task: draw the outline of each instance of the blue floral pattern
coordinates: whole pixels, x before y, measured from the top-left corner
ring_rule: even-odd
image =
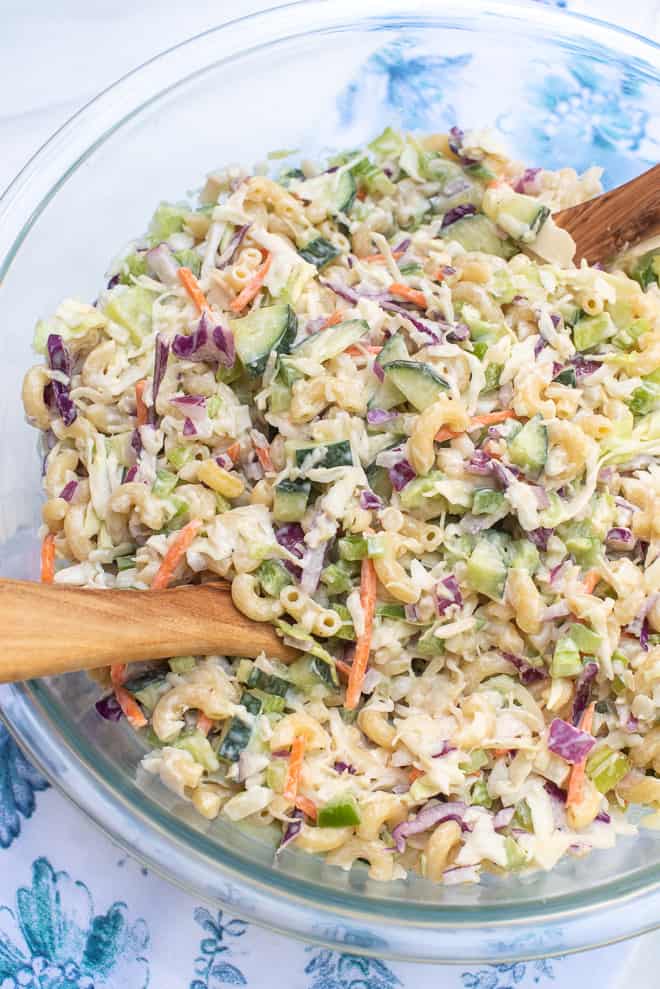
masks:
[[[305,973],[313,977],[308,989],[394,989],[402,984],[400,980],[385,963],[377,959],[325,950],[312,949],[315,953],[305,968]]]
[[[112,904],[105,914],[95,914],[90,891],[84,883],[72,880],[66,872],[56,872],[46,858],[40,858],[32,864],[32,886],[17,890],[15,912],[7,907],[0,907],[0,989],[130,989],[146,989],[149,981],[149,968],[145,953],[149,945],[149,936],[144,920],[129,924],[126,904],[117,902]]]
[[[35,808],[35,792],[45,790],[49,784],[25,757],[4,726],[0,725],[0,848],[8,848],[21,831],[21,817],[30,818]]]
[[[527,974],[536,985],[543,979],[555,980],[555,976],[551,961],[543,959],[530,962],[520,962],[508,964],[494,964],[475,972],[463,972],[461,977],[464,989],[513,989],[521,983]]]
[[[206,934],[200,944],[200,953],[195,962],[195,973],[197,977],[190,983],[190,989],[216,989],[222,984],[246,985],[247,981],[240,969],[228,962],[224,956],[231,948],[223,943],[225,936],[240,937],[246,933],[248,926],[244,921],[235,918],[224,924],[222,911],[218,911],[215,920],[206,908],[198,908],[193,915]]]

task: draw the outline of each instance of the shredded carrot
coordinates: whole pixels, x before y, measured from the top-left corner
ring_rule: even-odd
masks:
[[[317,818],[317,809],[315,804],[308,798],[298,794],[295,799],[295,807],[303,812],[308,817],[315,822]]]
[[[44,539],[41,548],[41,573],[40,571],[41,582],[50,584],[54,582],[55,568],[55,535],[49,532]]]
[[[122,686],[126,679],[127,664],[123,663],[116,663],[111,665],[110,670],[111,681],[114,687]]]
[[[466,431],[468,432],[474,429],[495,424],[511,418],[517,418],[513,410],[507,409],[472,417]],[[442,428],[435,436],[436,442],[443,442],[449,439],[453,439],[463,435],[463,431],[455,431],[448,428]]]
[[[268,473],[273,473],[275,470],[272,460],[269,446],[267,445],[262,446],[255,444],[255,451],[258,459],[263,470]]]
[[[585,576],[582,582],[582,587],[585,594],[592,594],[601,578],[599,571],[594,569],[589,571]]]
[[[187,293],[197,308],[199,312],[210,311],[210,306],[206,299],[197,279],[191,270],[185,266],[178,269],[178,277]]]
[[[272,255],[267,253],[263,263],[252,278],[230,304],[229,308],[235,313],[239,313],[253,300],[259,291],[267,275],[271,265],[272,259]]]
[[[351,665],[347,663],[342,660],[336,659],[335,661],[335,665],[338,672],[339,673],[346,678],[349,678],[351,669]]]
[[[367,195],[367,191],[364,189],[357,191],[356,197],[358,200],[363,201],[366,199]]]
[[[386,262],[387,258],[385,254],[378,252],[361,258],[358,260],[371,263],[381,263]],[[395,250],[391,252],[393,258],[397,259],[401,257],[405,254],[405,251],[399,250]]]
[[[197,730],[201,732],[206,736],[208,735],[212,727],[213,723],[203,712],[200,712],[198,716],[197,723]]]
[[[225,453],[232,461],[235,464],[238,459],[240,455],[240,446],[239,442],[233,442],[227,449]]]
[[[410,771],[409,776],[409,780],[411,784],[416,780],[421,777],[425,775],[423,770],[419,769],[415,767]]]
[[[500,758],[508,755],[509,751],[507,748],[497,748],[493,750],[493,753],[496,758]]]
[[[583,761],[574,765],[570,771],[569,778],[566,801],[566,806],[572,806],[580,803],[582,799],[585,774],[586,758]],[[579,728],[586,732],[591,733],[593,722],[593,718],[595,707],[595,703],[591,703],[586,709],[579,723]]]
[[[115,686],[114,691],[118,702],[124,714],[128,721],[135,730],[146,726],[148,722],[140,707],[131,694],[123,686]]]
[[[285,799],[290,802],[295,803],[297,798],[302,768],[305,752],[306,741],[304,734],[295,735],[291,749],[283,795]]]
[[[320,331],[342,322],[344,318],[343,312],[336,310],[333,314],[326,319],[320,328]]]
[[[353,662],[351,666],[346,694],[345,705],[346,710],[353,710],[359,702],[368,663],[371,643],[376,601],[377,581],[376,574],[373,563],[368,557],[361,562],[360,600],[364,615],[364,629],[357,639]]]
[[[443,272],[439,270],[432,276],[434,280],[442,282],[443,281],[444,281],[445,276],[444,272]]]
[[[427,305],[426,296],[419,290],[414,289],[403,283],[392,283],[388,288],[389,293],[405,300],[411,302],[420,307],[426,309]]]
[[[180,530],[168,549],[152,582],[151,590],[161,590],[167,587],[172,579],[177,566],[191,544],[203,523],[199,520],[192,520]]]
[[[363,356],[367,353],[376,355],[380,353],[382,347],[377,345],[358,344],[350,346],[346,349],[346,353],[352,356],[358,357],[359,356]]]
[[[148,420],[148,410],[143,398],[143,393],[147,383],[146,379],[143,379],[136,382],[135,387],[136,417],[138,426],[142,426],[146,424]]]

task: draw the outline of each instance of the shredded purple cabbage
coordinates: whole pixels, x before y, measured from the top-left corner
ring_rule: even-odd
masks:
[[[644,618],[639,638],[641,648],[645,651],[649,651],[649,623],[647,618]]]
[[[553,533],[555,529],[541,527],[536,529],[528,531],[527,535],[531,542],[541,551],[546,551],[548,547],[548,542],[550,537]]]
[[[123,480],[123,483],[129,483],[135,480],[137,473],[138,469],[137,465],[132,465],[127,471]]]
[[[555,718],[551,723],[549,731],[547,744],[549,749],[571,764],[578,764],[584,761],[596,743],[594,738],[590,734],[559,718]]]
[[[351,775],[356,775],[356,769],[350,764],[344,761],[339,760],[334,762],[334,767],[335,771],[340,774],[347,773]]]
[[[515,814],[515,807],[506,807],[498,811],[493,818],[493,829],[496,831],[501,830],[509,826]]]
[[[57,334],[50,334],[47,339],[47,344],[48,362],[51,369],[60,372],[70,378],[72,365],[70,356],[61,336]]]
[[[436,609],[439,616],[443,615],[450,606],[455,605],[462,606],[463,600],[459,585],[455,576],[451,575],[442,580],[436,585],[434,594],[436,603]],[[441,589],[450,593],[448,596]]]
[[[604,811],[600,811],[597,815],[595,819],[596,820],[602,823],[606,823],[607,824],[611,823],[611,818],[608,813]]]
[[[143,446],[140,431],[140,429],[136,427],[133,431],[131,437],[130,445],[138,458],[142,451]]]
[[[567,792],[551,780],[544,780],[544,788],[549,795],[555,800],[564,804],[567,797]]]
[[[215,266],[219,269],[223,269],[229,265],[233,260],[237,251],[241,244],[251,224],[247,224],[238,228],[229,242],[225,250],[217,261]]]
[[[526,168],[522,175],[518,178],[513,187],[515,192],[528,194],[531,192],[536,192],[536,177],[541,172],[541,168]],[[531,188],[527,189],[528,184]]]
[[[369,409],[366,417],[369,425],[379,426],[398,418],[398,414],[396,412],[388,411],[381,409]]]
[[[574,726],[578,725],[591,699],[592,686],[599,669],[598,664],[594,662],[588,662],[583,668],[577,681],[574,702],[572,712],[572,722]]]
[[[68,502],[70,502],[74,495],[76,491],[78,486],[78,481],[72,480],[67,483],[64,487],[60,493],[59,497]]]
[[[172,350],[178,357],[196,362],[203,361],[210,363],[218,363],[228,367],[234,366],[235,358],[235,345],[233,335],[230,330],[218,325],[211,329],[207,315],[203,313],[194,332],[188,335],[182,334],[177,334],[172,341]]]
[[[152,406],[155,412],[156,401],[159,389],[165,374],[167,366],[169,354],[169,345],[158,335],[155,341],[154,372],[152,386]]]
[[[276,530],[275,535],[277,542],[295,556],[302,560],[305,552],[304,532],[299,523],[294,522],[285,524]],[[284,565],[292,574],[299,581],[301,574],[301,568],[288,560],[283,560]]]
[[[197,430],[192,420],[188,417],[185,417],[184,423],[182,432],[184,436],[189,437],[197,434]]]
[[[446,333],[446,340],[451,343],[464,341],[469,338],[470,334],[469,327],[463,323],[459,322],[452,325],[452,328]]]
[[[538,357],[542,350],[547,346],[547,342],[545,338],[540,334],[535,344],[533,353],[535,357]],[[557,372],[554,371],[554,364],[553,367],[553,377]]]
[[[53,379],[46,386],[44,390],[44,399],[48,406],[57,412],[66,426],[72,425],[77,416],[77,409],[70,397],[70,382],[64,383]],[[51,369],[70,377],[72,364],[69,354],[60,335],[56,334],[49,334],[47,341],[48,362]]]
[[[576,355],[570,359],[570,363],[574,369],[577,378],[585,377],[594,373],[601,368],[601,363],[597,361],[589,360],[580,355]]]
[[[360,507],[367,510],[379,510],[385,506],[382,500],[379,496],[369,489],[363,489],[360,495]]]
[[[622,527],[616,527],[609,530],[606,536],[606,541],[612,548],[625,550],[631,548],[635,542],[635,537],[630,529]]]
[[[389,477],[393,487],[397,492],[402,490],[406,485],[416,477],[416,473],[407,459],[403,459],[388,469]]]
[[[382,309],[388,312],[392,312],[407,318],[418,331],[425,334],[430,337],[433,343],[442,343],[442,337],[436,332],[439,328],[425,321],[404,305],[393,301],[388,297],[379,303]]]
[[[476,450],[467,464],[465,468],[466,472],[472,474],[482,476],[486,476],[492,473],[492,459],[490,455],[484,451],[480,450]]]
[[[123,714],[122,710],[114,694],[110,694],[100,699],[95,704],[96,710],[101,717],[108,721],[117,722],[122,718]]]
[[[299,834],[302,828],[303,820],[304,815],[302,811],[296,809],[291,814],[292,820],[288,822],[284,830],[282,838],[275,854],[277,854],[295,839]]]
[[[437,752],[432,754],[432,758],[440,758],[452,752],[457,750],[457,747],[448,740],[443,740],[441,744],[441,749]]]
[[[459,159],[463,166],[467,166],[477,164],[478,159],[466,156],[463,152],[464,131],[460,128],[455,126],[450,129],[450,134],[451,138],[448,143],[450,148]]]
[[[474,205],[467,203],[452,207],[443,217],[441,225],[441,229],[443,230],[458,220],[464,217],[476,214],[477,211]]]
[[[502,656],[518,670],[520,680],[525,686],[546,679],[547,675],[545,670],[534,666],[525,659],[508,652],[502,652]]]
[[[451,802],[445,803],[429,802],[421,809],[411,821],[402,822],[393,829],[392,834],[397,849],[401,854],[405,849],[406,839],[411,836],[426,831],[447,820],[453,820],[460,824],[462,830],[469,830],[468,826],[464,824],[463,820],[467,806],[462,802]]]
[[[169,399],[170,403],[181,409],[187,417],[191,418],[193,422],[205,419],[206,415],[206,398],[201,395],[186,395],[182,396],[175,396]]]

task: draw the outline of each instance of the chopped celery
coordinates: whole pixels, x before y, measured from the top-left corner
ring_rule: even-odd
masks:
[[[201,271],[202,259],[198,252],[192,249],[184,249],[174,253],[174,256],[179,265],[190,269],[197,278]]]
[[[400,154],[403,149],[403,139],[401,135],[388,126],[384,130],[380,135],[369,143],[368,147],[375,153],[381,155],[386,158],[391,158]]]
[[[473,514],[480,515],[498,512],[506,503],[506,499],[502,493],[493,489],[487,488],[482,488],[475,491],[473,500],[472,509]]]
[[[321,572],[321,581],[326,587],[328,594],[332,596],[350,592],[353,586],[350,573],[343,566],[344,560],[337,563],[330,564]]]
[[[152,486],[152,491],[155,496],[164,498],[169,496],[177,485],[178,481],[178,476],[164,469],[160,468],[156,470],[156,479]]]
[[[508,563],[511,568],[527,570],[531,574],[535,573],[540,563],[540,557],[538,549],[533,543],[526,539],[520,539],[518,540],[513,540],[508,550]]]
[[[178,674],[183,674],[191,672],[195,668],[196,664],[195,656],[188,655],[187,656],[173,657],[168,662],[171,671]]]
[[[525,799],[521,799],[516,805],[514,815],[512,819],[512,826],[530,832],[534,830],[531,812],[529,805]]]
[[[403,605],[396,604],[382,603],[376,603],[376,616],[402,621],[405,620],[405,610]]]
[[[499,387],[500,379],[503,368],[503,364],[491,363],[486,367],[485,374],[485,384],[482,390],[484,392],[489,392]]]
[[[247,683],[248,687],[252,688],[256,688],[267,693],[284,697],[290,685],[289,681],[282,678],[276,675],[267,673],[255,666],[252,667]]]
[[[634,389],[627,403],[633,415],[637,417],[649,414],[657,408],[660,401],[660,385],[647,380],[643,380],[641,385]]]
[[[587,758],[586,765],[586,772],[600,793],[607,793],[617,785],[631,769],[631,762],[624,753],[616,751],[606,745],[602,745]]]
[[[213,395],[206,400],[206,409],[208,417],[211,419],[215,418],[219,413],[222,406],[222,398],[218,395]]]
[[[351,561],[360,560],[364,558],[368,555],[368,545],[367,541],[364,537],[356,535],[349,535],[338,540],[337,546],[339,555],[342,560]]]
[[[383,534],[368,535],[366,539],[367,545],[367,556],[370,558],[379,557],[383,556],[385,552],[385,548],[383,540]]]
[[[569,638],[573,641],[581,653],[596,653],[602,644],[602,637],[585,625],[577,623],[573,623],[569,627],[567,634]]]
[[[614,650],[612,654],[612,662],[620,662],[625,669],[629,664],[629,659],[624,653],[619,650]]]
[[[162,679],[155,682],[152,682],[140,689],[131,691],[136,699],[147,712],[152,712],[162,695]]]
[[[170,449],[166,454],[167,460],[176,470],[179,470],[194,457],[194,452],[189,446],[178,446]]]
[[[240,658],[236,670],[236,677],[239,683],[247,684],[254,664],[253,661],[245,658]]]
[[[334,609],[342,620],[342,625],[335,636],[343,640],[355,641],[356,635],[352,619],[348,608],[344,605],[338,603],[334,605]]]
[[[273,597],[278,597],[282,589],[293,581],[289,572],[283,564],[277,560],[266,560],[261,564],[256,572],[257,579],[259,580],[265,593]]]
[[[626,691],[626,687],[625,683],[621,677],[617,675],[613,678],[612,683],[612,691],[617,697],[622,695]]]
[[[247,745],[250,739],[252,732],[252,728],[237,717],[233,717],[227,724],[227,728],[219,746],[218,753],[219,758],[229,762],[237,762],[241,752]]]
[[[562,636],[557,642],[555,648],[553,658],[551,664],[551,676],[555,678],[578,676],[582,669],[582,663],[579,650],[575,642],[569,636]]]
[[[473,785],[470,795],[470,804],[478,806],[482,806],[489,809],[493,806],[493,799],[489,794],[487,785],[484,781],[480,780]]]
[[[190,753],[196,762],[197,762],[210,772],[216,772],[219,768],[219,764],[218,759],[207,737],[201,731],[194,731],[194,732],[180,736],[173,744],[176,748],[181,749]]]
[[[367,190],[369,194],[380,196],[393,195],[396,191],[396,186],[379,167],[371,162],[366,158],[362,158],[356,165],[351,168],[351,172],[357,180],[359,185]]]
[[[288,767],[288,762],[284,759],[275,759],[266,767],[266,785],[271,789],[277,793],[282,793],[284,789]]]
[[[152,242],[156,244],[166,240],[174,233],[179,232],[183,229],[186,217],[190,211],[187,206],[170,204],[163,201],[156,210],[152,218],[149,229]]]
[[[115,561],[119,572],[130,569],[134,568],[136,564],[136,560],[135,556],[125,556],[123,557],[118,557]]]
[[[419,655],[425,658],[431,658],[440,655],[444,652],[444,641],[433,634],[436,626],[432,626],[421,635],[414,648]]]
[[[616,329],[611,317],[608,313],[602,313],[596,316],[582,316],[573,327],[573,341],[577,351],[586,351],[596,346],[613,335]]]
[[[476,772],[489,763],[489,757],[487,753],[484,749],[475,749],[469,755],[468,760],[459,764],[459,768],[464,772],[468,774]]]
[[[473,352],[478,359],[481,360],[484,358],[487,353],[489,348],[489,344],[484,341],[478,341],[473,344]]]
[[[228,511],[232,509],[232,504],[222,495],[218,492],[214,492],[216,506],[216,510],[218,514],[223,514]]]
[[[504,840],[507,859],[507,865],[509,869],[514,870],[522,868],[527,864],[527,856],[525,852],[515,840],[510,836],[506,836]]]
[[[358,804],[352,793],[335,797],[323,807],[318,810],[318,827],[339,827],[356,826],[360,824],[361,818]]]
[[[630,273],[630,277],[637,281],[644,291],[652,284],[660,282],[660,251],[654,249],[647,252],[638,258]]]
[[[631,321],[627,327],[619,331],[612,339],[612,343],[624,350],[628,351],[632,350],[635,346],[639,337],[648,332],[652,329],[651,325],[647,319],[643,318],[639,318]]]

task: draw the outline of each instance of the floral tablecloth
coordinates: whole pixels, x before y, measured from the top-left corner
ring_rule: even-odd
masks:
[[[273,982],[272,960],[290,989],[514,989],[576,989],[586,983],[606,989],[657,987],[660,938],[657,934],[573,957],[513,964],[437,967],[377,961],[306,945],[272,934],[227,913],[205,907],[140,866],[98,831],[38,774],[0,725],[0,989],[144,989],[217,989],[224,985],[246,985],[260,989]],[[109,0],[84,5],[78,0],[64,0],[48,9],[38,0],[26,0],[3,14],[2,65],[18,83],[0,96],[0,188],[42,140],[80,104],[125,71],[164,48],[223,19],[260,8],[260,0],[227,0],[218,6],[208,0],[189,0],[184,7],[169,0],[144,0],[125,12]],[[626,25],[653,37],[660,37],[660,0],[643,0],[627,7],[610,0],[560,0],[556,3]],[[40,82],[22,72],[29,45],[32,63],[41,62]],[[90,43],[101,31],[105,40],[102,49]]]

